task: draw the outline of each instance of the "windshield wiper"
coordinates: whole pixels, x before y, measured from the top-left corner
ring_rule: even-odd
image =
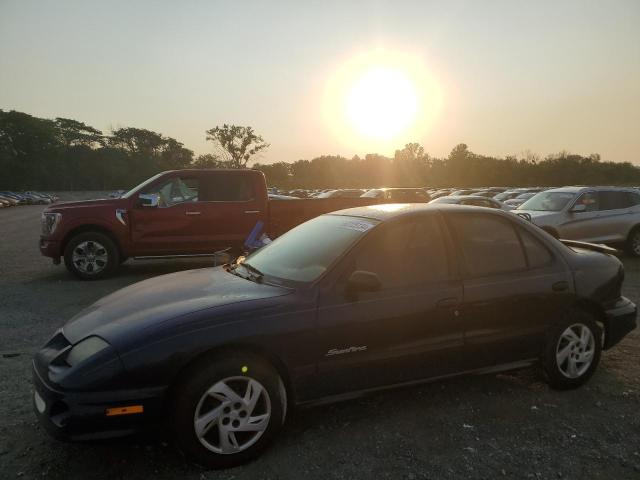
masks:
[[[262,272],[255,267],[250,264],[246,262],[242,262],[240,265],[244,267],[248,271],[252,273],[254,278],[256,282],[260,282],[262,279],[264,275]]]

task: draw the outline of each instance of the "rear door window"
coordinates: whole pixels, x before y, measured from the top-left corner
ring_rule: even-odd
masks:
[[[598,191],[599,206],[599,210],[603,211],[608,210],[614,210],[628,208],[631,206],[627,192],[621,191]]]
[[[202,191],[200,197],[202,201],[244,202],[253,200],[255,196],[253,185],[250,176],[232,173],[228,174],[222,173],[208,175],[203,177]]]
[[[450,222],[469,275],[473,277],[480,277],[525,270],[527,267],[526,258],[519,239],[513,225],[507,220],[494,215],[471,214],[450,214]]]
[[[525,251],[529,268],[535,269],[538,268],[542,268],[550,265],[553,261],[553,257],[549,250],[537,239],[529,232],[522,228],[518,227],[518,231]]]

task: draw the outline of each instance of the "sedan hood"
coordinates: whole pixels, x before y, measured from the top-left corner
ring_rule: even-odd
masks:
[[[63,333],[69,342],[75,343],[90,335],[97,335],[115,346],[119,339],[123,339],[134,331],[138,332],[143,329],[152,328],[166,321],[198,311],[236,303],[275,297],[287,294],[291,291],[286,288],[256,283],[236,276],[227,272],[221,267],[186,271],[160,276],[131,285],[101,299],[72,318],[63,328]]]

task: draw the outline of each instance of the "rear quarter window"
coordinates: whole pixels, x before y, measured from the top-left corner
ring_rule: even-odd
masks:
[[[527,258],[529,268],[535,269],[536,268],[542,268],[550,265],[553,261],[553,256],[546,246],[542,244],[542,242],[535,238],[534,235],[522,228],[518,228],[518,229]]]

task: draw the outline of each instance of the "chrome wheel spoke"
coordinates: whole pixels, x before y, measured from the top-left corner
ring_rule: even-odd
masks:
[[[572,347],[572,343],[568,343],[566,347],[564,347],[561,351],[557,353],[557,359],[558,365],[562,365],[570,355]]]
[[[219,436],[221,453],[227,454],[236,452],[240,450],[237,439],[234,432],[230,431],[226,429],[220,428]]]
[[[207,394],[221,401],[226,402],[242,402],[242,398],[232,389],[223,381],[217,383],[212,387],[208,390]]]
[[[263,414],[253,417],[248,417],[248,421],[243,425],[235,429],[241,431],[264,431],[267,427],[269,422],[270,414]]]
[[[215,425],[225,405],[223,404],[200,417],[195,421],[195,427],[196,435],[200,438],[207,434],[211,428]]]
[[[246,392],[243,400],[246,406],[249,415],[252,413],[264,389],[259,383],[252,379],[248,383]]]

